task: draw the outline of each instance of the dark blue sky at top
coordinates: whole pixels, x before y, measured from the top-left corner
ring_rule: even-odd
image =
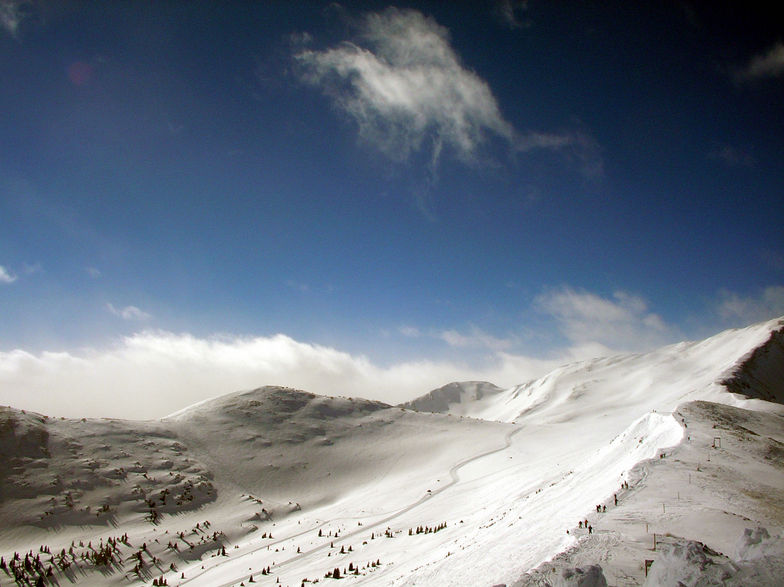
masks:
[[[422,148],[399,160],[358,135],[358,127],[326,87],[304,81],[294,38],[308,32],[310,50],[325,51],[349,40],[371,50],[359,32],[364,14],[386,10],[385,3],[251,2],[24,3],[18,30],[0,30],[0,265],[10,277],[0,284],[0,350],[100,345],[114,337],[148,328],[196,334],[285,335],[369,355],[380,362],[423,353],[439,357],[455,352],[437,336],[442,331],[478,332],[517,342],[513,350],[539,354],[569,337],[546,299],[563,291],[617,301],[616,291],[639,297],[663,322],[662,337],[695,336],[757,315],[720,309],[728,298],[745,301],[745,308],[777,309],[762,293],[784,283],[784,170],[784,75],[743,76],[738,73],[784,39],[773,14],[751,4],[530,3],[515,13],[519,27],[502,22],[493,3],[402,3],[449,30],[449,43],[463,67],[486,83],[505,121],[520,134],[535,132],[584,137],[583,147],[518,151],[490,131],[470,162],[445,146],[434,169],[431,165],[433,135],[426,135]],[[140,314],[118,315],[133,306]]]

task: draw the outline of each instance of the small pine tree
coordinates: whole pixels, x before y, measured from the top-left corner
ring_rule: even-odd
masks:
[[[341,577],[339,568],[334,568],[332,575],[332,578],[336,579],[340,579]]]

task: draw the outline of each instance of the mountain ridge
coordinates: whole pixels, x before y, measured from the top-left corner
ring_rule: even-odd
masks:
[[[702,341],[677,343],[646,353],[613,356],[561,366],[542,377],[504,390],[488,382],[454,382],[398,407],[359,398],[331,397],[273,385],[228,394],[197,403],[157,421],[52,418],[11,408],[0,409],[0,454],[8,461],[0,476],[0,555],[48,544],[58,551],[73,542],[105,541],[115,527],[126,532],[132,545],[147,544],[144,570],[116,560],[116,574],[101,574],[85,549],[79,572],[109,585],[151,581],[158,571],[172,584],[235,585],[269,566],[284,585],[316,580],[341,563],[365,561],[352,581],[368,584],[447,584],[473,577],[490,584],[509,582],[558,553],[581,547],[584,537],[574,527],[575,519],[589,519],[599,535],[620,531],[592,509],[595,503],[607,503],[622,483],[633,484],[627,499],[651,490],[644,470],[683,471],[683,467],[664,458],[672,453],[714,461],[712,475],[735,467],[735,475],[764,470],[771,495],[784,490],[775,472],[783,460],[782,406],[763,399],[780,395],[781,343],[784,321],[779,319],[723,332]],[[781,516],[754,496],[743,502],[755,510],[753,522],[769,526],[772,552],[780,547]],[[705,509],[705,517],[738,530],[739,519],[722,515],[722,500]],[[710,446],[712,425],[727,428],[720,442],[736,442],[727,453]],[[752,430],[748,462],[724,461],[744,454],[742,427]],[[715,542],[697,519],[692,538]],[[626,559],[606,572],[632,572],[635,562]],[[759,487],[734,483],[735,491],[760,492]],[[649,501],[635,515],[654,516]],[[174,538],[180,550],[166,546],[165,532]],[[424,538],[415,529],[439,527]],[[55,569],[60,581],[77,576]],[[663,528],[682,528],[659,516]],[[695,400],[718,408],[690,408]],[[426,406],[446,413],[415,411]],[[687,443],[699,438],[697,453]],[[574,555],[558,568],[581,559]]]

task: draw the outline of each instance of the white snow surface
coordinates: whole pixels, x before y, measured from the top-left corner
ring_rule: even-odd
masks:
[[[780,563],[784,513],[784,410],[780,404],[730,393],[722,383],[784,326],[783,318],[642,354],[620,355],[563,366],[543,377],[505,390],[484,382],[453,383],[398,408],[367,400],[321,396],[288,388],[266,387],[211,399],[154,422],[54,419],[9,408],[0,409],[0,534],[0,553],[5,560],[47,544],[54,553],[75,543],[76,559],[68,569],[53,573],[61,585],[70,580],[94,585],[145,584],[164,576],[169,585],[215,586],[249,584],[311,585],[338,581],[324,576],[338,568],[343,584],[396,585],[606,584],[644,584],[644,559],[655,559],[649,571],[663,584],[697,584],[709,557],[713,569],[763,584]],[[87,546],[128,532],[115,564],[99,568],[78,556]],[[697,490],[699,480],[707,496],[659,516],[662,503]],[[775,353],[763,360],[764,375],[781,373]],[[649,536],[656,532],[667,537],[657,551],[647,552]],[[133,572],[142,542],[144,567]],[[758,397],[771,396],[769,375]],[[755,377],[745,377],[743,385],[754,389]],[[592,534],[576,525],[588,519]],[[0,585],[11,581],[0,568]]]

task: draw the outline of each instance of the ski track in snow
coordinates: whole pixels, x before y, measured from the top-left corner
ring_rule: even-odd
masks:
[[[434,497],[448,490],[460,481],[459,474],[460,469],[474,462],[491,455],[502,452],[510,448],[513,436],[522,431],[524,427],[520,426],[506,434],[504,446],[494,449],[466,458],[449,468],[450,482],[439,489],[431,490],[418,500],[387,517],[360,528],[342,536],[339,542],[344,542],[348,539],[385,526],[392,521],[415,509]],[[201,575],[180,581],[180,585],[188,584],[198,579],[209,571],[213,570],[223,565],[244,565],[243,559],[261,550],[268,550],[268,547],[283,544],[299,537],[306,536],[334,522],[330,520],[297,534],[292,535],[274,542],[261,545],[228,560],[219,562],[208,569]],[[279,572],[308,556],[330,549],[329,542],[322,545],[301,553],[297,556],[276,564],[275,571]],[[230,581],[216,584],[210,583],[216,587],[230,587],[239,583],[247,576],[248,572],[243,572]],[[366,516],[345,519],[354,521],[368,519]]]

